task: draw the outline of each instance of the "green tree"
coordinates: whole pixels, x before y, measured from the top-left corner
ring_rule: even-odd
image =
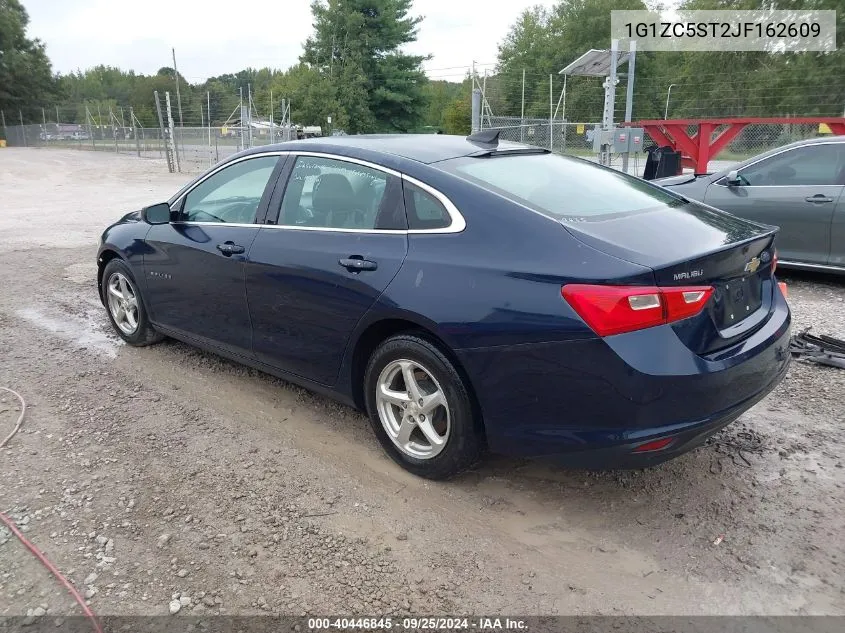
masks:
[[[0,108],[7,113],[21,111],[25,121],[40,120],[40,108],[52,99],[55,92],[55,86],[50,63],[43,44],[37,39],[26,38],[26,30],[29,20],[28,14],[18,0],[0,0]]]
[[[351,133],[372,131],[377,129],[404,131],[418,126],[424,114],[425,102],[423,87],[427,80],[420,66],[425,57],[404,54],[400,48],[416,39],[417,27],[422,18],[410,16],[411,0],[315,0],[311,6],[314,19],[314,32],[306,41],[301,61],[329,78],[336,100],[348,120],[347,129]]]
[[[446,108],[443,115],[443,129],[446,134],[468,135],[471,131],[471,99],[468,95],[452,101]]]

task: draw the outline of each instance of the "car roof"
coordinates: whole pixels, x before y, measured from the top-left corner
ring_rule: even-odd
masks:
[[[321,151],[344,150],[360,150],[366,152],[375,152],[397,156],[422,163],[428,164],[468,155],[485,149],[489,149],[489,145],[470,142],[465,136],[432,134],[377,134],[372,135],[357,135],[335,136],[306,139],[253,148],[256,151],[279,150]],[[530,147],[526,145],[505,141],[500,141],[497,149],[512,149]]]

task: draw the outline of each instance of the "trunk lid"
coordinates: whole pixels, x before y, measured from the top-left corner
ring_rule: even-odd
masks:
[[[653,270],[656,285],[668,287],[687,286],[713,286],[714,293],[701,313],[672,325],[679,337],[696,353],[705,355],[730,346],[748,336],[765,322],[771,310],[775,284],[772,273],[776,228],[750,222],[696,203],[663,206],[632,213],[572,219],[561,223],[573,236],[599,250]]]

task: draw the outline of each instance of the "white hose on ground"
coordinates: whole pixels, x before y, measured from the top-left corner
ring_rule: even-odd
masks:
[[[13,429],[0,443],[0,448],[3,448],[19,430],[23,422],[26,409],[26,403],[23,397],[18,393],[10,388],[0,387],[0,391],[8,392],[17,397],[21,404],[21,411]]]

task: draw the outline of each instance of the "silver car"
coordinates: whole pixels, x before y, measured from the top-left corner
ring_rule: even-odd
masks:
[[[754,157],[718,173],[696,176],[690,174],[652,181],[685,197],[699,201],[741,217],[780,227],[777,242],[780,266],[795,268],[845,273],[845,136],[819,138],[796,142]]]

